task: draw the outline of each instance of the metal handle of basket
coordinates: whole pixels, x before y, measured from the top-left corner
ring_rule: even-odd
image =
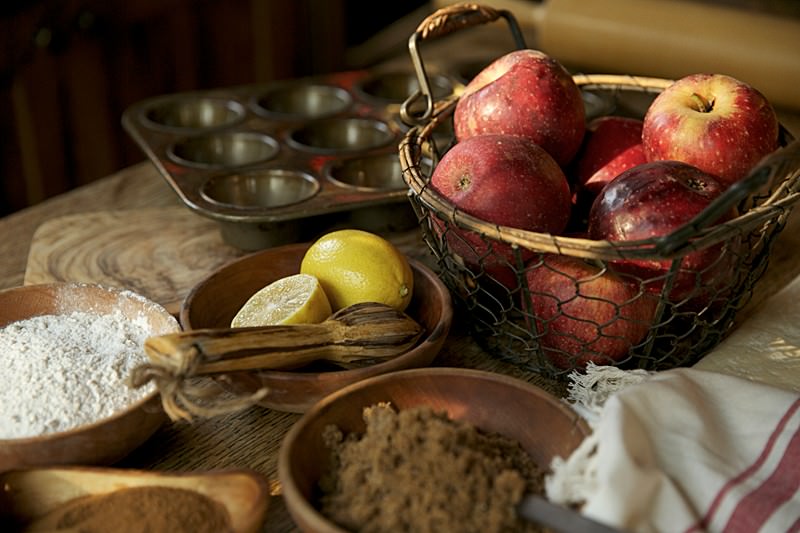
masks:
[[[430,119],[434,109],[433,95],[418,45],[425,40],[442,37],[458,30],[492,22],[502,18],[506,20],[518,49],[527,48],[525,41],[519,26],[513,14],[509,10],[496,9],[474,3],[465,3],[448,6],[438,10],[423,20],[413,34],[409,37],[408,44],[409,51],[418,81],[420,87],[401,104],[400,114],[401,118],[407,125],[418,125]],[[417,102],[423,96],[425,100],[425,111],[415,116],[410,107]]]
[[[800,174],[800,141],[793,140],[787,145],[766,156],[746,177],[733,184],[729,187],[705,209],[686,224],[669,234],[655,240],[655,246],[659,253],[668,256],[690,246],[692,239],[700,231],[713,225],[724,215],[737,206],[750,195],[754,193],[764,186],[777,175],[787,175],[791,170],[795,174]],[[786,180],[784,184],[792,189],[782,193],[797,193],[799,187],[795,180]]]

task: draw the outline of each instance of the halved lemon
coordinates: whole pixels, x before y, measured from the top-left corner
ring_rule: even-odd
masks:
[[[276,325],[321,323],[332,314],[331,305],[318,279],[313,275],[301,273],[285,277],[277,280],[264,287],[250,297],[237,313],[231,323],[231,327],[246,327]]]

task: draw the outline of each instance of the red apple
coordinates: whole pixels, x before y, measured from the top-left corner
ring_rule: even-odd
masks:
[[[598,240],[631,241],[666,236],[696,216],[724,191],[724,187],[714,177],[686,163],[674,161],[657,161],[634,167],[622,173],[607,185],[596,199],[590,211],[588,229],[590,238]],[[690,302],[701,305],[729,288],[733,274],[734,255],[734,243],[721,243],[684,254],[678,273],[667,296],[673,303]],[[644,281],[647,288],[656,293],[661,293],[673,260],[656,258],[652,259],[627,259],[613,262],[616,268],[637,276]],[[731,211],[715,223],[730,219],[735,215]]]
[[[586,228],[590,208],[595,198],[606,184],[618,175],[629,168],[646,162],[641,142],[642,121],[634,118],[610,115],[597,117],[588,123],[583,143],[569,171],[573,179],[573,219],[569,227],[574,230],[582,230]]]
[[[431,186],[458,209],[492,224],[507,226],[530,231],[555,234],[562,233],[570,217],[570,192],[565,175],[557,163],[539,146],[529,139],[517,136],[496,134],[471,137],[459,142],[444,154],[431,175]],[[510,245],[498,242],[488,243],[477,234],[453,227],[446,238],[454,253],[460,255],[467,265],[473,268],[493,264],[498,281],[511,288],[517,285],[516,276],[509,266],[514,264],[515,256]]]
[[[565,228],[570,212],[570,191],[563,171],[548,153],[529,139],[517,136],[496,134],[471,137],[459,142],[446,152],[432,173],[431,186],[460,209],[487,222],[533,231],[549,233],[559,233]]]
[[[603,116],[593,119],[587,126],[587,131],[584,143],[576,159],[575,168],[578,188],[584,190],[591,197],[596,196],[607,183],[625,170],[646,162],[642,144],[642,120],[619,116]]]
[[[763,94],[753,87],[729,76],[718,74],[694,74],[677,80],[656,97],[646,112],[643,128],[643,147],[648,161],[665,160],[676,160],[688,163],[714,176],[726,187],[742,178],[766,155],[778,147],[779,124],[774,110]]]
[[[644,341],[654,321],[658,300],[635,283],[629,281],[605,268],[574,257],[548,254],[543,256],[541,264],[532,264],[526,275],[528,294],[523,294],[522,309],[530,309],[538,333],[541,350],[556,367],[562,369],[583,369],[589,361],[602,365],[614,364],[626,360],[631,348]]]
[[[563,167],[570,162],[580,147],[585,128],[585,113],[583,100],[579,89],[570,75],[558,61],[541,52],[527,49],[513,51],[495,60],[480,72],[468,83],[459,99],[453,116],[456,138],[461,141],[476,135],[487,134],[512,134],[528,137],[541,146]]]
[[[519,254],[519,260],[515,255],[514,249],[508,244],[487,238],[477,233],[451,225],[447,228],[444,222],[436,217],[431,217],[433,232],[445,241],[450,254],[458,257],[472,274],[481,288],[495,297],[499,298],[513,290],[520,285],[518,272],[522,271],[527,260],[533,257],[534,253],[524,248],[518,248]]]

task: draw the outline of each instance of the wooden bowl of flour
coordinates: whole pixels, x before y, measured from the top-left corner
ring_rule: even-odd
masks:
[[[160,404],[157,389],[133,390],[127,386],[127,369],[146,360],[142,345],[146,337],[179,331],[180,325],[163,307],[133,292],[90,284],[64,282],[16,287],[0,291],[0,367],[4,373],[0,384],[0,472],[32,466],[77,464],[108,465],[120,460],[150,437],[166,419]],[[48,353],[50,369],[43,368],[43,351]]]

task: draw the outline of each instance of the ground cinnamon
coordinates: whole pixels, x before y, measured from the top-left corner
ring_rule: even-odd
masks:
[[[69,501],[28,526],[24,532],[69,530],[84,533],[140,533],[151,532],[190,533],[223,533],[231,531],[229,516],[224,506],[207,496],[193,490],[160,486],[142,486],[122,489],[109,493],[80,497]]]

